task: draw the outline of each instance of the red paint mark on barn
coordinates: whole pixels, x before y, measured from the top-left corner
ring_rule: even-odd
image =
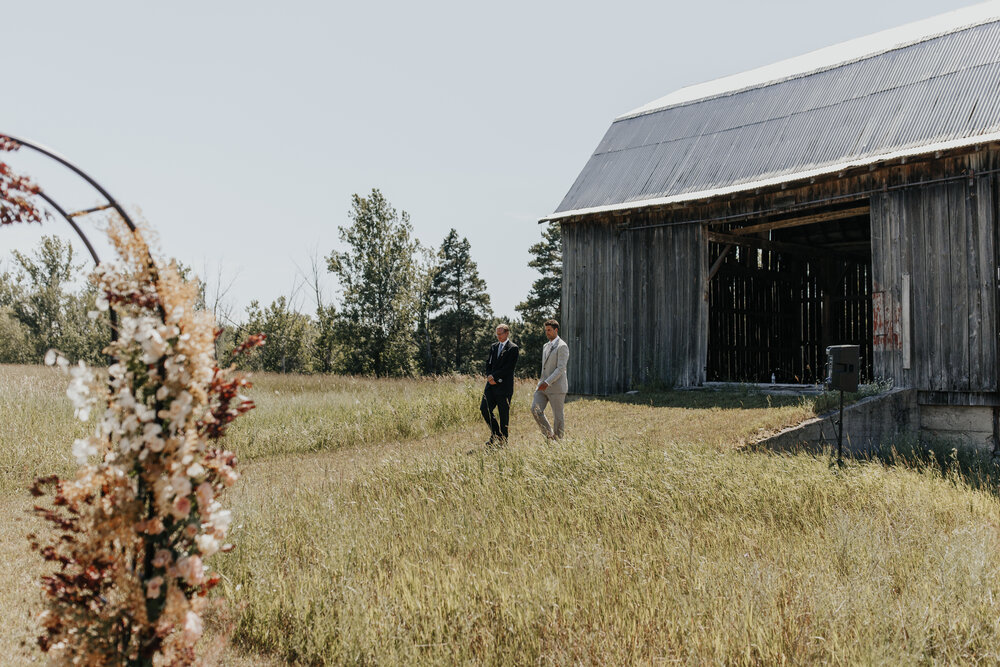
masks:
[[[872,296],[873,318],[873,344],[875,350],[884,351],[898,350],[902,349],[901,328],[901,307],[892,296],[891,292],[879,290],[879,286],[875,283]]]

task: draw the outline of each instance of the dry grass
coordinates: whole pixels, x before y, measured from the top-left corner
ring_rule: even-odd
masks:
[[[216,627],[232,627],[235,648],[221,654],[226,664],[254,664],[265,659],[311,664],[592,663],[872,663],[997,662],[1000,636],[1000,529],[996,496],[936,467],[857,462],[837,472],[823,458],[738,452],[737,446],[813,414],[813,403],[742,393],[670,392],[617,401],[581,400],[567,404],[568,439],[555,446],[544,443],[527,414],[530,386],[520,385],[513,410],[511,444],[499,452],[482,451],[485,427],[477,422],[478,385],[462,380],[376,382],[351,379],[262,377],[255,395],[261,409],[234,434],[245,474],[229,499],[237,515],[236,551],[215,561],[226,576],[223,591],[230,611],[217,617]],[[17,417],[26,423],[0,430],[1,510],[14,517],[29,502],[16,488],[47,463],[64,466],[74,426],[27,411]],[[24,524],[5,524],[0,535],[0,622],[26,629],[0,641],[4,656],[29,632],[27,592],[38,567],[23,551]],[[39,370],[0,367],[0,404],[19,380]],[[56,381],[34,399],[35,411],[61,404]],[[38,452],[29,452],[7,433],[33,433]]]

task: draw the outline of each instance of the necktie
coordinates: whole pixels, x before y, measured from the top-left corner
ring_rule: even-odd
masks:
[[[497,355],[498,359],[499,357],[502,353],[504,346],[503,342],[498,345],[498,351]]]

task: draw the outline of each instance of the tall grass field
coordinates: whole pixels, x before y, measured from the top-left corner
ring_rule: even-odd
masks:
[[[225,498],[234,513],[233,553],[212,557],[224,576],[204,651],[224,664],[760,664],[802,663],[871,664],[997,663],[1000,658],[1000,515],[995,485],[966,475],[958,464],[875,460],[831,467],[827,456],[760,453],[744,446],[816,413],[815,399],[770,397],[752,392],[674,391],[605,399],[583,398],[567,403],[567,438],[555,444],[543,440],[528,412],[532,384],[516,387],[509,445],[498,450],[483,447],[488,432],[477,411],[482,384],[474,379],[396,380],[262,375],[255,378],[258,409],[235,424],[228,445],[239,453],[242,478]],[[88,428],[73,421],[62,375],[41,367],[0,366],[0,595],[0,664],[21,664],[42,659],[32,645],[40,561],[27,550],[26,532],[40,528],[26,512],[33,503],[25,488],[38,473],[72,474],[71,442]]]

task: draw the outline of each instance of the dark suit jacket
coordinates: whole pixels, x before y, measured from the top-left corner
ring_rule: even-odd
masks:
[[[504,346],[504,352],[497,358],[498,341],[491,346],[486,365],[485,373],[487,376],[492,375],[497,384],[493,385],[487,384],[487,389],[508,397],[513,396],[514,370],[518,359],[519,347],[508,338]]]

